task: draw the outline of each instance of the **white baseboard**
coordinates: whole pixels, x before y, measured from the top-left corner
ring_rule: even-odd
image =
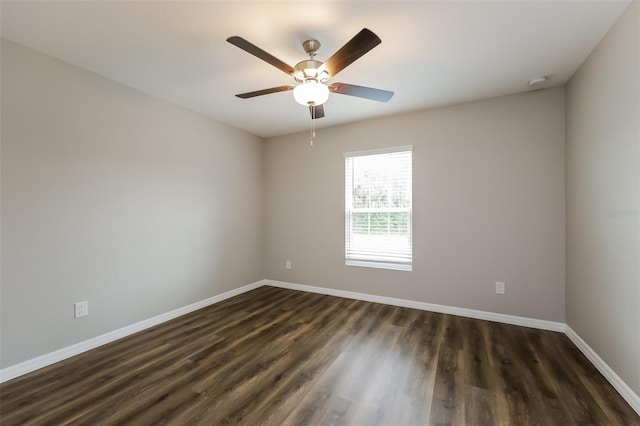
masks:
[[[528,327],[565,333],[569,338],[620,394],[640,416],[640,398],[597,354],[581,337],[567,325],[562,323],[509,315],[469,309],[387,297],[306,285],[270,280],[264,280],[265,285],[353,299],[404,307],[428,311],[455,315]]]
[[[565,332],[565,324],[557,322],[503,314],[457,307],[408,300],[340,290],[327,288],[304,285],[272,280],[264,280],[265,285],[327,295],[404,307],[427,311],[454,315],[497,322],[559,332]]]
[[[635,411],[640,415],[640,396],[635,393],[608,365],[570,326],[566,325],[565,334],[601,373]]]
[[[0,383],[4,382],[28,373],[55,363],[103,345],[178,317],[265,285],[264,279],[194,303],[124,327],[87,340],[2,369],[0,373]]]
[[[567,325],[562,323],[483,311],[367,294],[265,279],[162,314],[76,344],[0,370],[0,383],[4,382],[103,345],[186,314],[260,287],[264,285],[359,300],[467,317],[565,333],[578,348],[612,385],[640,416],[640,398],[599,356],[578,334]]]

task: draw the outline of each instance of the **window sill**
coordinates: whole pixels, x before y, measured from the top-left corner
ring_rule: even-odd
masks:
[[[361,260],[345,259],[345,265],[350,266],[366,267],[373,268],[394,270],[405,271],[412,271],[412,264],[400,263],[387,262],[375,261]]]

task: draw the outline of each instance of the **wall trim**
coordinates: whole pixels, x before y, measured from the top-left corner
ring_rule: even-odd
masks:
[[[562,323],[483,311],[394,298],[320,287],[270,280],[264,280],[265,285],[289,289],[353,299],[434,312],[461,316],[552,331],[563,332],[601,373],[635,411],[640,415],[640,398],[599,356],[577,333],[566,324]]]
[[[0,370],[0,383],[7,381],[95,348],[133,334],[146,329],[189,313],[263,286],[265,280],[260,280],[197,302],[173,310],[112,331],[43,355],[5,368]]]
[[[609,382],[636,412],[640,415],[640,396],[635,393],[608,365],[569,325],[566,325],[565,333],[567,336],[574,344],[588,359]]]
[[[427,311],[454,315],[509,324],[522,326],[552,331],[565,332],[565,324],[563,323],[517,316],[451,306],[442,305],[396,298],[354,292],[285,282],[270,280],[264,280],[266,285],[277,287],[322,294],[346,298],[416,309]]]
[[[563,332],[610,383],[634,410],[640,415],[640,398],[572,328],[563,323],[470,309],[368,294],[264,279],[223,293],[124,327],[87,340],[11,366],[0,370],[0,383],[10,380],[111,342],[200,309],[263,286],[270,286],[352,299],[454,315],[552,331]]]

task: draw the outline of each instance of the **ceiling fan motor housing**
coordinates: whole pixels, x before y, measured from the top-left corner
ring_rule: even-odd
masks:
[[[314,59],[315,56],[321,45],[319,41],[314,39],[306,40],[303,44],[304,51],[310,56],[309,60],[305,60],[298,63],[295,67],[296,72],[294,74],[294,78],[299,82],[304,82],[310,79],[314,80],[318,82],[326,83],[330,77],[326,70],[321,70],[320,68],[323,64],[322,62]]]
[[[323,63],[319,61],[312,59],[304,60],[296,64],[294,78],[299,82],[303,82],[309,79],[313,79],[319,82],[326,83],[329,78],[328,71],[319,69]]]

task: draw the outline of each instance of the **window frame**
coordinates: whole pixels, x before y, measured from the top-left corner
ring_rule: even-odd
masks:
[[[345,174],[344,178],[345,190],[344,196],[345,222],[345,233],[344,237],[345,251],[345,265],[405,271],[412,271],[413,267],[413,225],[412,221],[413,217],[413,144],[393,147],[347,152],[343,153],[345,164]],[[350,175],[348,168],[349,158],[408,152],[410,153],[409,174],[410,204],[408,208],[400,208],[408,213],[408,224],[409,252],[408,261],[404,261],[386,260],[373,256],[368,257],[362,254],[354,256],[349,254],[351,229],[352,230],[351,215],[354,211],[353,206],[349,206],[348,202],[353,199],[349,195],[348,190],[353,194],[354,187],[353,181],[349,182],[347,180]],[[379,209],[381,213],[390,211],[398,208],[389,207],[386,209]],[[362,210],[371,210],[370,206]]]

